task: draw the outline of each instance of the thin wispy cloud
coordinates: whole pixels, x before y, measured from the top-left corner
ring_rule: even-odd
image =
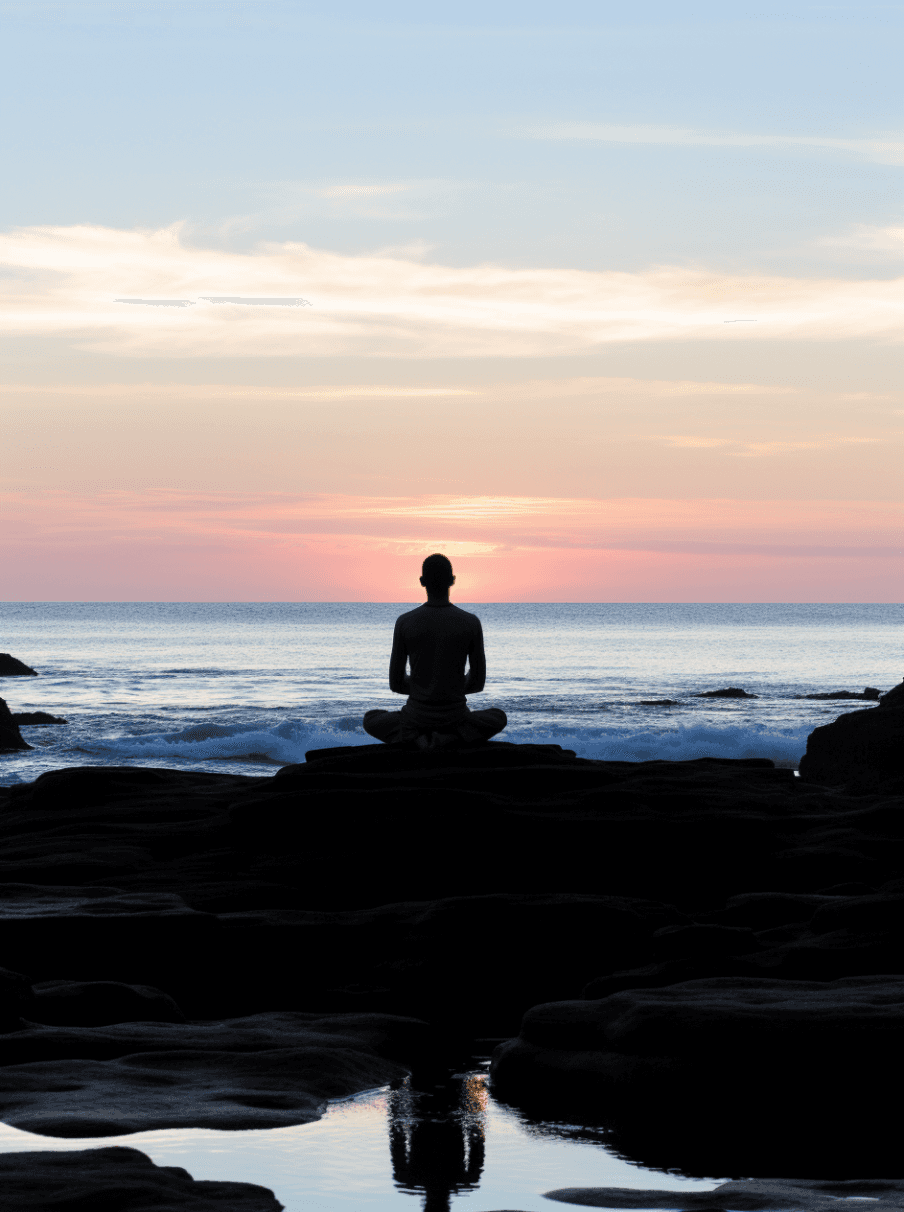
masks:
[[[460,497],[433,495],[418,497],[356,497],[338,494],[253,494],[156,491],[3,493],[4,513],[14,525],[20,519],[36,522],[45,543],[85,534],[104,541],[152,538],[158,542],[270,543],[280,547],[315,543],[408,555],[432,547],[486,557],[502,551],[604,550],[744,552],[748,549],[783,554],[902,555],[900,532],[904,508],[897,502],[624,498]]]
[[[553,122],[524,127],[521,132],[524,137],[541,140],[574,141],[615,144],[776,149],[809,149],[848,153],[878,163],[894,165],[904,164],[904,134],[894,133],[871,138],[852,139],[814,135],[789,135],[707,131],[684,127],[645,125],[620,125],[586,121]]]
[[[336,198],[340,199],[394,195],[410,190],[411,186],[406,183],[388,184],[341,184],[312,190],[315,195],[325,198]]]
[[[866,251],[904,255],[904,225],[876,226],[858,224],[847,234],[823,237],[816,242],[819,246],[839,249],[847,249],[861,252]]]
[[[831,434],[822,434],[806,440],[788,440],[746,441],[735,438],[700,435],[664,435],[657,439],[677,449],[718,450],[733,457],[763,457],[807,451],[819,451],[847,445],[874,445],[882,442],[884,438]],[[900,438],[900,433],[893,436]]]
[[[248,253],[196,247],[183,243],[179,224],[156,231],[128,231],[88,226],[27,228],[0,237],[0,261],[20,272],[3,280],[2,319],[8,334],[64,337],[84,349],[136,356],[283,356],[287,355],[397,357],[545,356],[584,353],[611,342],[670,340],[752,341],[854,339],[900,340],[904,279],[859,281],[732,274],[701,268],[663,266],[636,273],[512,268],[491,263],[460,267],[415,262],[386,255],[344,255],[294,243],[267,243]],[[313,307],[252,307],[203,300],[226,296],[262,299],[305,298]],[[141,307],[115,302],[119,299],[198,300],[193,307]],[[727,325],[739,313],[756,318],[757,324]]]

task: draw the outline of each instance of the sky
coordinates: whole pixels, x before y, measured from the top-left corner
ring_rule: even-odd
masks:
[[[0,553],[3,600],[417,600],[420,559],[438,549],[455,561],[458,601],[901,601],[903,595],[904,116],[899,85],[904,3],[745,5],[686,0],[413,3],[286,0],[0,0],[3,40],[0,225]]]

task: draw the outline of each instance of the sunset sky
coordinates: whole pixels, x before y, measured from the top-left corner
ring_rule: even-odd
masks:
[[[904,4],[856,4],[465,0],[454,4],[285,0],[0,0],[5,35],[0,222],[2,461],[0,553],[4,600],[415,600],[420,559],[440,549],[455,561],[459,601],[901,601],[904,584],[904,384],[904,132],[899,81]]]

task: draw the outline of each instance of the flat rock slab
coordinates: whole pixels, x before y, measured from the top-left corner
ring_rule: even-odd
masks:
[[[707,1193],[669,1190],[649,1190],[618,1188],[564,1188],[546,1192],[544,1198],[582,1206],[617,1209],[669,1209],[678,1212],[758,1212],[768,1210],[783,1212],[838,1212],[838,1199],[866,1201],[879,1212],[904,1208],[904,1180],[823,1181],[798,1179],[751,1179],[726,1182]]]
[[[491,1071],[498,1091],[515,1102],[541,1090],[636,1101],[659,1095],[663,1101],[704,1099],[715,1105],[743,1090],[743,1101],[749,1109],[759,1100],[793,1099],[798,1115],[819,1116],[849,1098],[883,1101],[882,1093],[904,1077],[904,975],[848,978],[829,983],[727,977],[696,980],[664,987],[625,990],[597,1001],[574,1001],[535,1006],[525,1014],[520,1036],[497,1047]]]
[[[182,1167],[157,1166],[142,1152],[124,1146],[64,1152],[25,1152],[0,1154],[0,1206],[13,1212],[48,1212],[52,1209],[115,1212],[278,1212],[283,1208],[270,1190],[253,1184],[194,1180]]]
[[[142,1023],[95,1029],[36,1027],[0,1036],[0,1119],[27,1132],[60,1137],[113,1136],[159,1128],[202,1127],[231,1130],[285,1126],[318,1120],[327,1101],[403,1080],[409,1068],[390,1057],[401,1052],[416,1053],[430,1031],[424,1023],[378,1015],[319,1016],[311,1014],[274,1013],[229,1022],[206,1024]]]
[[[565,748],[495,743],[438,754],[380,745],[312,752],[311,759],[268,778],[132,767],[86,767],[50,772],[29,785],[0,789],[0,962],[36,982],[111,983],[159,988],[191,1019],[233,1018],[271,1009],[378,1010],[460,1024],[482,1036],[513,1035],[526,1006],[579,995],[588,982],[618,974],[619,987],[721,974],[824,980],[897,969],[900,949],[891,903],[829,931],[808,928],[818,905],[800,900],[839,885],[879,889],[904,875],[904,798],[853,795],[809,784],[765,760],[600,762],[576,758]],[[792,898],[770,908],[765,901],[718,919],[727,898],[746,892]],[[653,939],[655,929],[688,926]],[[658,902],[655,924],[646,908]]]

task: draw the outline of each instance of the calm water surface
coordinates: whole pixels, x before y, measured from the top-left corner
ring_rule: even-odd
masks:
[[[116,1145],[138,1148],[159,1164],[183,1166],[196,1179],[251,1182],[271,1188],[289,1212],[419,1212],[441,1212],[450,1207],[460,1212],[515,1208],[524,1212],[550,1212],[566,1206],[543,1199],[543,1192],[566,1186],[612,1186],[677,1190],[711,1190],[718,1181],[693,1179],[646,1170],[621,1159],[606,1147],[601,1133],[587,1129],[584,1139],[576,1139],[577,1126],[527,1123],[517,1113],[494,1102],[486,1093],[484,1073],[474,1072],[464,1080],[459,1113],[427,1119],[414,1115],[409,1091],[380,1090],[332,1105],[321,1122],[289,1128],[230,1133],[199,1129],[147,1132],[118,1138],[66,1140],[39,1137],[0,1125],[0,1151],[57,1149],[64,1150]]]

